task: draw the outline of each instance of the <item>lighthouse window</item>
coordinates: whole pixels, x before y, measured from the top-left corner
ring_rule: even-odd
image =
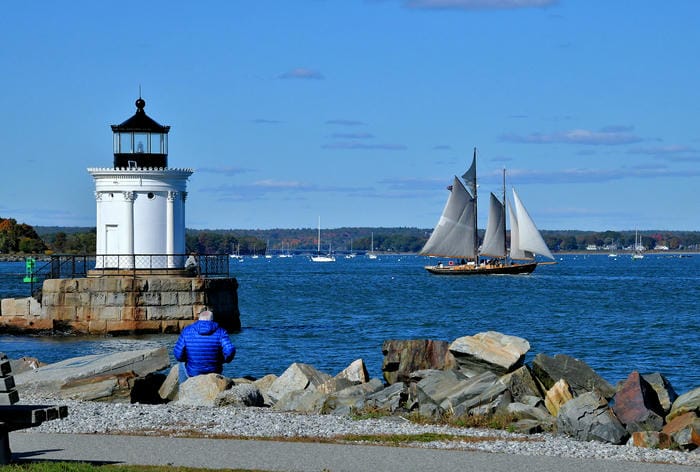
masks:
[[[150,192],[147,195],[148,199],[154,199],[155,197],[154,193]]]
[[[145,153],[150,152],[148,145],[148,134],[144,133],[134,133],[135,153]]]
[[[132,144],[131,137],[132,137],[131,133],[119,133],[119,153],[132,153]]]
[[[167,154],[166,137],[166,135],[159,133],[150,133],[151,145],[151,152],[157,154]]]

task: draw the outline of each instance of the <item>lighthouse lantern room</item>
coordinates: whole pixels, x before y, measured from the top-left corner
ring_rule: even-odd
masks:
[[[135,104],[137,109],[135,115],[118,125],[112,125],[114,157],[112,168],[88,168],[95,182],[96,212],[96,269],[182,269],[184,264],[185,240],[185,208],[187,179],[194,173],[190,168],[168,168],[168,134],[171,126],[162,126],[145,113],[145,102],[140,96]]]

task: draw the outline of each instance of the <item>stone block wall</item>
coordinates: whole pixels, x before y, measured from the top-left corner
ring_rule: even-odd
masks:
[[[111,276],[96,278],[64,279],[48,279],[43,284],[41,302],[33,298],[3,299],[0,308],[0,330],[9,331],[31,332],[51,330],[85,334],[176,333],[196,319],[196,315],[206,306],[214,312],[216,321],[231,333],[240,330],[240,317],[237,294],[237,280],[233,278],[209,279],[186,277],[145,277]]]

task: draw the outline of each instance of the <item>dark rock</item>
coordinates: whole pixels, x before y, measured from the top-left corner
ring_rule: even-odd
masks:
[[[219,393],[214,402],[214,406],[226,406],[228,405],[240,407],[260,407],[264,406],[264,399],[262,394],[258,388],[251,383],[244,383],[234,385],[229,389]]]
[[[449,412],[456,416],[460,416],[469,413],[472,408],[491,411],[499,406],[501,402],[498,397],[506,391],[506,387],[493,372],[485,372],[469,379],[457,371],[432,371],[432,373],[416,384],[417,399],[420,411],[427,411],[431,417],[436,413]],[[438,409],[429,406],[434,404]]]
[[[557,417],[557,429],[560,434],[565,434],[581,441],[589,441],[593,440],[615,444],[623,444],[629,436],[626,430],[610,408],[605,398],[595,391],[582,394],[569,401],[562,406]]]
[[[541,382],[545,390],[549,390],[559,379],[564,379],[570,387],[575,396],[581,395],[588,392],[597,391],[608,400],[615,395],[615,389],[584,362],[578,359],[562,354],[557,354],[553,358],[541,353],[535,357],[532,364],[534,376]]]
[[[656,391],[659,402],[664,412],[664,416],[669,412],[673,403],[678,396],[676,392],[666,377],[659,373],[653,373],[651,374],[643,374],[642,378]]]
[[[349,387],[332,394],[328,395],[320,412],[322,413],[349,414],[355,411],[363,409],[367,404],[367,399],[384,388],[384,384],[380,379],[374,378],[367,382]]]
[[[523,398],[533,396],[543,398],[543,395],[537,384],[531,374],[530,370],[527,366],[523,366],[518,369],[501,377],[501,381],[511,393],[514,402],[521,402]]]
[[[383,343],[382,350],[384,357],[382,369],[384,379],[389,385],[398,382],[408,382],[411,372],[426,369],[435,369],[439,370],[450,368],[455,363],[448,349],[449,345],[446,341],[426,340],[388,340]]]
[[[632,433],[638,431],[660,431],[664,423],[664,413],[656,392],[647,381],[642,378],[637,371],[633,371],[629,376],[615,396],[613,410],[617,417],[625,426],[628,432]]]
[[[365,402],[366,406],[388,411],[393,413],[404,407],[405,404],[408,397],[408,387],[403,383],[396,383],[368,396]]]
[[[150,404],[161,404],[167,402],[159,394],[159,390],[167,376],[161,373],[150,373],[143,377],[138,377],[133,380],[133,386],[130,393],[130,397],[131,403]]]
[[[524,434],[533,434],[542,433],[545,429],[539,421],[531,419],[521,419],[513,423],[507,428],[513,432]]]

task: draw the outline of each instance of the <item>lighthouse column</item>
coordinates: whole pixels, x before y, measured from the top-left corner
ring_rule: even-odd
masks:
[[[97,255],[105,253],[105,249],[103,246],[104,236],[102,227],[101,208],[102,193],[97,191],[95,192],[96,204],[96,253]],[[102,258],[96,257],[96,268],[103,268],[104,259],[104,255]]]
[[[125,222],[125,247],[124,254],[128,255],[125,261],[120,261],[119,266],[125,268],[135,268],[134,245],[134,206],[135,194],[132,190],[123,192],[126,210],[124,222]]]
[[[178,192],[172,191],[168,191],[167,197],[166,220],[166,241],[167,265],[168,268],[172,268],[176,267],[174,258],[173,256],[175,252],[175,232],[174,228],[175,222],[175,209],[174,205]]]

